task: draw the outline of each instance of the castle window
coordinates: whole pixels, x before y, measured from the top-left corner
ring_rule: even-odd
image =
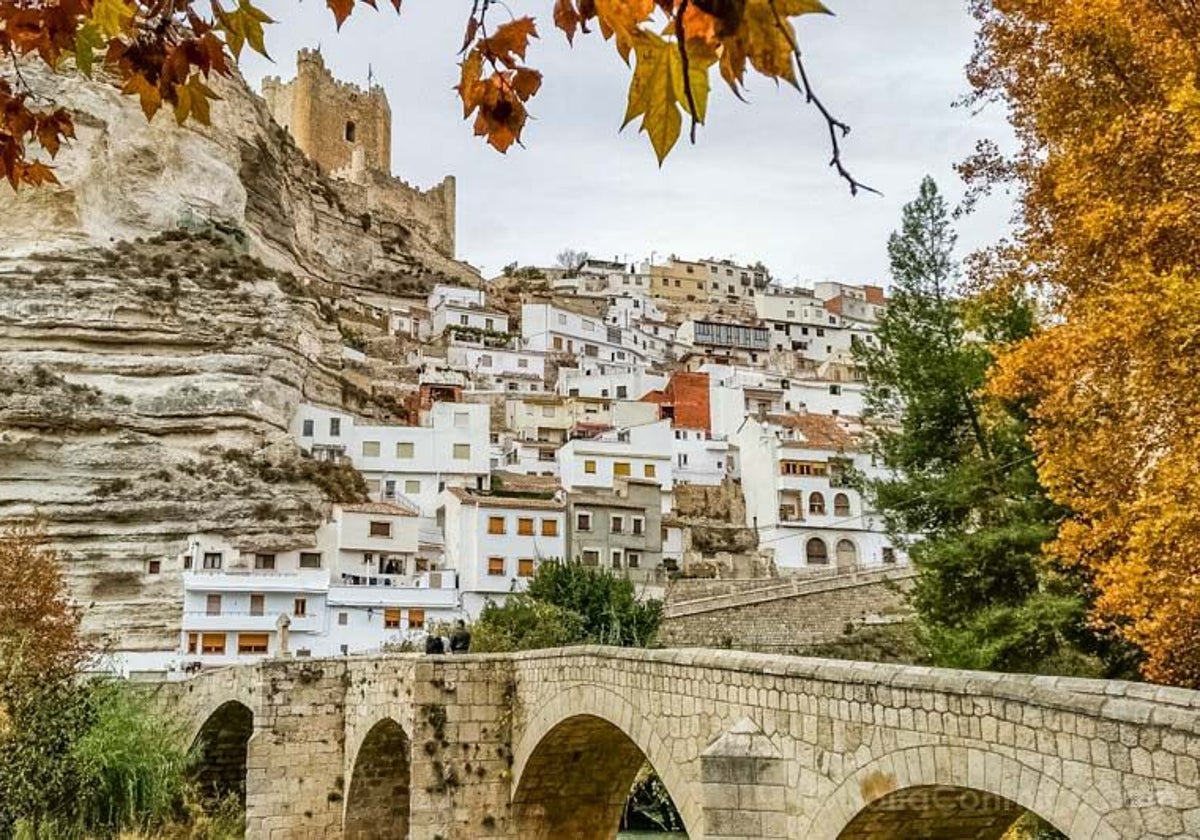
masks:
[[[345,128],[345,140],[352,143],[356,141],[356,124],[352,121],[347,121]]]

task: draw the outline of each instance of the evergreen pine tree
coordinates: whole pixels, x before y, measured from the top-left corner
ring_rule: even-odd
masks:
[[[904,207],[900,230],[892,234],[888,246],[893,284],[888,306],[879,323],[876,344],[855,350],[867,376],[867,414],[876,432],[876,447],[892,477],[870,482],[867,490],[897,543],[905,545],[919,574],[910,598],[924,645],[933,664],[988,670],[1094,674],[1104,669],[1094,654],[1097,644],[1085,627],[1085,594],[1078,577],[1064,574],[1043,557],[1042,547],[1055,533],[1061,514],[1048,500],[1038,482],[1022,408],[984,393],[993,347],[1021,339],[1030,333],[1033,322],[1029,303],[1015,299],[982,301],[966,298],[959,291],[959,267],[954,258],[956,240],[947,207],[934,181],[926,176],[916,199]]]

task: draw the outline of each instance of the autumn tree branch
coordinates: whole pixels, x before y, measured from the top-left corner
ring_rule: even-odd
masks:
[[[696,144],[696,135],[698,123],[696,102],[693,93],[690,75],[689,58],[687,53],[684,20],[684,15],[689,5],[690,0],[682,0],[675,17],[675,30],[677,45],[681,59],[683,86],[689,113],[691,119],[689,135],[691,144]]]
[[[790,28],[777,10],[774,0],[768,0],[777,26],[787,40],[797,67],[800,79],[800,89],[806,99],[806,103],[814,106],[826,122],[832,150],[832,155],[829,165],[835,168],[839,176],[848,183],[852,195],[857,195],[860,190],[882,196],[881,192],[856,179],[844,165],[842,159],[840,141],[850,133],[850,126],[834,116],[816,94],[807,73],[798,44]]]

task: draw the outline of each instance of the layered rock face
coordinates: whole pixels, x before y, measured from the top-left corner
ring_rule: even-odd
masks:
[[[344,371],[338,309],[349,288],[476,277],[469,268],[438,253],[407,220],[361,212],[354,206],[355,185],[322,178],[239,80],[221,85],[212,129],[178,128],[166,112],[147,123],[135,101],[103,83],[25,71],[33,86],[75,111],[78,139],[60,154],[55,169],[64,185],[14,194],[0,184],[0,519],[39,517],[62,555],[88,630],[105,634],[118,651],[175,649],[182,601],[181,560],[188,534],[206,530],[233,536],[244,548],[308,546],[330,500],[359,498],[364,488],[356,473],[303,458],[286,431],[296,404],[303,400],[337,406],[364,399],[363,377]]]

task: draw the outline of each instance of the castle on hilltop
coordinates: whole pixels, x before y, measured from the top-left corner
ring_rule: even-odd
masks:
[[[366,188],[365,210],[393,213],[426,229],[434,245],[445,257],[455,257],[456,185],[453,175],[428,190],[420,190],[391,175],[391,110],[383,86],[372,85],[367,89],[336,79],[326,66],[319,50],[299,50],[296,77],[285,83],[276,75],[262,81],[262,93],[273,119],[290,133],[297,145],[325,176]]]

